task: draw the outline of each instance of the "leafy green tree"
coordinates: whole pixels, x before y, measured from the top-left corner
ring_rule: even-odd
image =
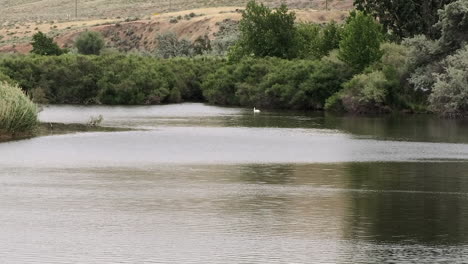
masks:
[[[381,58],[382,54],[380,47],[384,37],[382,31],[382,26],[370,16],[358,11],[359,12],[354,13],[345,26],[343,33],[342,40],[340,41],[339,58],[349,65],[349,66],[358,71],[361,71],[371,64],[377,61]]]
[[[98,32],[89,31],[85,31],[79,35],[75,42],[75,46],[80,54],[89,55],[99,55],[104,46],[104,39],[102,35]]]
[[[447,4],[456,1],[454,0],[354,0],[354,4],[357,9],[372,15],[380,21],[386,30],[390,31],[395,36],[400,39],[407,37],[411,37],[418,34],[424,34],[434,38],[438,36],[439,32],[433,26],[438,20],[438,10],[442,8]]]
[[[241,32],[238,46],[235,50],[242,53],[241,55],[252,55],[260,57],[264,57],[268,56],[284,58],[291,58],[295,57],[295,39],[296,29],[294,25],[295,17],[295,12],[288,12],[288,8],[284,4],[277,8],[272,10],[262,4],[258,4],[254,1],[250,1],[242,15],[242,19],[239,24],[239,28]]]
[[[439,39],[439,43],[443,52],[450,53],[454,51],[463,47],[464,43],[468,42],[468,1],[464,0],[459,0],[450,4],[446,5],[444,9],[440,10],[439,15],[439,21],[436,25],[436,28],[440,29],[441,33],[441,38]]]
[[[60,55],[64,53],[64,50],[60,49],[58,45],[53,41],[53,38],[48,37],[43,33],[39,31],[39,32],[33,35],[33,40],[31,43],[33,48],[30,53],[33,53],[41,55]]]
[[[339,48],[339,44],[341,37],[342,27],[335,23],[334,21],[323,26],[317,24],[307,23],[301,23],[296,26],[297,32],[296,45],[298,45],[298,49],[297,54],[299,58],[318,59],[328,55],[332,50]]]
[[[342,35],[342,27],[335,22],[333,20],[332,22],[327,24],[322,30],[322,33],[320,45],[320,50],[323,56],[325,56],[329,54],[332,50],[339,48],[339,42],[341,41]]]

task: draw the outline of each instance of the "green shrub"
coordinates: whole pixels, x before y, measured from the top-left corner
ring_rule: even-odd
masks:
[[[344,106],[343,107],[342,96],[339,91],[326,100],[325,106],[325,110],[332,112],[340,113],[341,112],[345,112],[346,110]]]
[[[245,9],[242,14],[242,18],[239,24],[240,33],[239,45],[243,48],[235,50],[238,52],[242,50],[241,56],[248,56],[252,54],[259,57],[264,57],[268,56],[284,58],[294,58],[296,50],[295,41],[296,30],[294,26],[295,16],[295,12],[289,12],[286,5],[282,4],[279,8],[272,10],[261,3],[259,5],[254,1],[249,1]]]
[[[34,33],[31,44],[33,48],[31,51],[31,53],[42,55],[60,55],[64,53],[65,53],[65,51],[59,48],[59,47],[53,40],[53,38],[47,37],[44,33],[40,32],[39,32],[35,34]]]
[[[176,34],[172,32],[167,33],[158,35],[157,38],[157,43],[156,56],[163,58],[169,58],[186,56],[187,57],[192,56],[194,53],[191,41],[184,39],[179,40]]]
[[[205,97],[210,103],[221,104],[232,104],[246,106],[255,106],[267,108],[300,109],[323,109],[326,99],[341,89],[341,84],[349,78],[348,72],[341,66],[345,65],[325,60],[321,61],[295,60],[291,61],[277,58],[245,58],[237,63],[224,66],[209,76],[202,85]]]
[[[31,102],[17,85],[12,85],[5,82],[0,82],[0,135],[5,133],[12,134],[24,132],[31,132],[35,127],[37,123],[37,109],[35,104]]]
[[[318,59],[328,55],[332,50],[339,48],[339,43],[341,39],[342,27],[335,23],[334,21],[323,26],[317,24],[307,23],[301,23],[296,26],[297,30],[297,40],[296,40],[298,48],[297,55],[299,58]]]
[[[430,105],[431,109],[439,113],[447,115],[467,115],[468,113],[468,45],[452,56],[446,58],[443,63],[445,69],[443,73],[437,75],[432,93],[429,98]]]
[[[36,102],[57,104],[62,103],[85,104],[148,104],[167,103],[185,101],[202,101],[203,97],[201,89],[201,84],[209,73],[213,72],[226,62],[218,58],[210,58],[202,57],[193,59],[185,58],[177,58],[164,60],[136,55],[111,54],[104,56],[87,56],[67,54],[62,56],[13,56],[0,59],[0,70],[6,77],[16,81],[31,95]]]
[[[345,111],[353,113],[363,113],[386,112],[390,111],[392,107],[399,108],[403,108],[408,106],[409,102],[406,91],[402,89],[402,84],[407,73],[406,62],[407,48],[396,44],[386,43],[382,45],[382,56],[379,61],[370,66],[364,73],[356,75],[349,81],[343,84],[344,88],[340,93],[335,95],[327,101],[326,109],[330,110],[343,108]]]
[[[97,32],[89,31],[85,31],[79,35],[75,42],[75,46],[80,54],[89,55],[99,55],[104,46],[104,39],[101,33]]]
[[[383,40],[383,30],[381,25],[370,16],[360,12],[354,12],[343,30],[342,39],[339,44],[340,48],[339,57],[352,68],[359,72],[363,70],[368,66],[377,61],[382,57],[382,52],[380,46]]]

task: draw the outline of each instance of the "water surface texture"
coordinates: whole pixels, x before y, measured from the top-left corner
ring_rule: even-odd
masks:
[[[264,111],[256,115],[249,109],[212,107],[201,104],[182,104],[177,105],[142,107],[105,107],[47,106],[40,115],[41,120],[49,122],[85,123],[93,116],[104,115],[104,126],[130,127],[136,130],[127,132],[83,133],[43,137],[0,144],[0,263],[386,263],[466,263],[468,256],[468,127],[466,121],[441,119],[430,116],[342,117],[313,113]]]

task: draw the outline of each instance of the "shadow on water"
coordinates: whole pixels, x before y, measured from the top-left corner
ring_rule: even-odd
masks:
[[[346,222],[349,226],[347,236],[349,238],[366,237],[374,240],[386,242],[413,241],[424,243],[450,244],[468,243],[468,177],[468,163],[355,163],[348,166],[346,173],[348,188],[358,190],[372,190],[361,192],[350,192],[349,197],[351,213],[347,214]]]
[[[259,115],[246,115],[242,116],[237,120],[231,118],[225,123],[228,125],[236,124],[248,127],[268,127],[291,128],[304,128],[327,129],[338,130],[359,137],[387,140],[410,141],[433,142],[460,143],[464,143],[468,142],[468,120],[460,119],[447,119],[432,115],[388,115],[371,117],[367,116],[340,116],[319,112],[310,113],[300,112],[266,112]]]

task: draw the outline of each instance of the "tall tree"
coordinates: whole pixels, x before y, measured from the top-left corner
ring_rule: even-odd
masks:
[[[361,71],[371,64],[379,60],[383,54],[380,48],[380,44],[382,43],[383,39],[382,26],[370,16],[362,12],[359,11],[352,14],[342,33],[342,39],[339,44],[339,58],[346,63],[352,68],[358,71]]]
[[[379,20],[386,30],[390,31],[396,38],[401,39],[407,37],[411,37],[418,34],[424,34],[432,38],[436,38],[440,36],[440,32],[434,26],[438,20],[438,10],[442,8],[447,4],[456,1],[454,0],[354,0],[354,4],[357,9],[372,15]]]
[[[33,48],[30,53],[33,53],[41,55],[60,55],[64,53],[64,50],[60,49],[58,45],[53,41],[53,38],[48,37],[43,33],[39,31],[39,32],[33,35],[33,40],[31,43]]]
[[[294,45],[296,30],[294,26],[295,16],[295,12],[289,12],[287,7],[283,4],[278,8],[272,10],[262,4],[258,4],[254,1],[249,1],[243,14],[239,26],[241,33],[239,45],[243,53],[261,57],[270,56],[284,58],[291,58],[295,56],[295,45]]]

